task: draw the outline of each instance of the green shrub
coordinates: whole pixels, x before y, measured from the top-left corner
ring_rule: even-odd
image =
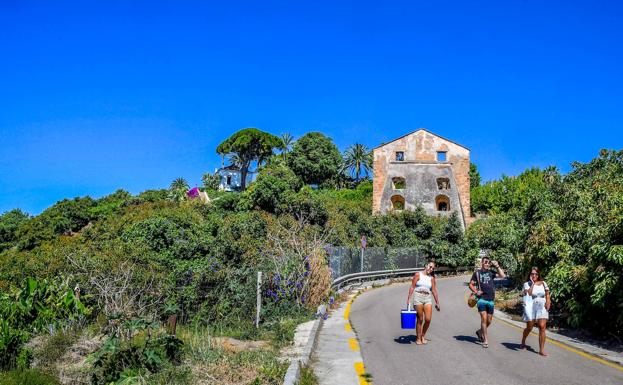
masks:
[[[0,318],[0,370],[5,370],[15,368],[17,365],[17,359],[21,352],[23,343],[27,340],[27,334],[19,329],[12,328],[6,320]]]
[[[14,246],[17,242],[17,232],[20,225],[28,220],[30,216],[18,209],[15,209],[0,215],[0,252]]]
[[[171,364],[180,364],[183,342],[175,337],[166,335],[153,339],[144,339],[140,334],[128,341],[121,341],[116,338],[111,338],[92,356],[93,368],[91,379],[92,383],[105,385],[121,380],[129,381],[129,377],[137,377],[159,372],[163,368]]]
[[[15,370],[7,372],[0,372],[0,385],[58,385],[59,383],[57,379],[47,374],[45,374],[35,369],[28,369],[26,370]]]

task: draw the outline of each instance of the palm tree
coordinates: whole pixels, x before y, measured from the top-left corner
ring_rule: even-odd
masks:
[[[344,154],[344,164],[345,168],[355,175],[355,180],[359,182],[361,173],[364,172],[367,177],[370,171],[371,173],[373,162],[373,154],[364,144],[356,143],[346,150]]]
[[[186,194],[189,189],[189,185],[187,181],[183,178],[177,178],[170,184],[169,191],[169,196],[172,200],[181,201],[186,198]]]
[[[295,141],[293,136],[290,133],[286,133],[281,135],[281,143],[279,147],[279,148],[282,152],[282,153],[284,160],[287,160],[287,153],[290,152]]]

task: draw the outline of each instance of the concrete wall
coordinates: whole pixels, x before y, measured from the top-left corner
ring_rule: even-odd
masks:
[[[416,131],[374,149],[373,213],[384,214],[392,209],[391,197],[395,195],[403,196],[405,200],[405,209],[411,209],[421,204],[430,215],[445,215],[457,210],[464,224],[471,222],[469,209],[470,205],[470,181],[469,177],[470,151],[466,148],[423,129]],[[446,195],[450,202],[450,212],[438,212],[435,203],[435,197],[441,194]],[[406,187],[403,191],[393,189],[392,177],[402,177],[406,179]],[[441,177],[450,178],[450,189],[438,190],[437,181]],[[446,162],[437,161],[437,151],[446,151]],[[404,161],[396,161],[395,154],[399,151],[404,152]]]

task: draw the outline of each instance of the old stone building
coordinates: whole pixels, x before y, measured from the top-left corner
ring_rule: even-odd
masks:
[[[470,212],[470,149],[423,129],[418,130],[384,144],[374,149],[373,213],[384,214],[393,210],[414,209],[420,204],[429,215],[447,215],[457,211],[464,228],[469,224]]]

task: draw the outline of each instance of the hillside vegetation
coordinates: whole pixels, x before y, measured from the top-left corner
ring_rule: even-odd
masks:
[[[284,156],[273,156],[263,161],[257,180],[241,193],[214,192],[214,178],[204,178],[210,185],[204,187],[213,202],[185,199],[186,181],[176,179],[167,190],[148,190],[134,197],[123,189],[100,199],[85,197],[61,200],[34,218],[16,209],[0,216],[0,286],[3,292],[0,310],[0,368],[20,377],[26,368],[35,368],[40,377],[66,383],[219,383],[280,383],[288,365],[277,360],[280,348],[290,343],[296,324],[312,317],[319,304],[333,302],[325,246],[354,246],[362,234],[367,234],[369,246],[415,247],[449,265],[463,264],[470,258],[457,216],[446,219],[429,217],[421,210],[385,216],[371,216],[371,181],[359,178],[352,179],[339,173],[334,162],[324,163],[309,177],[323,186],[312,190],[288,165]],[[227,336],[243,340],[268,340],[269,346],[259,351],[232,352],[221,346],[218,338]],[[261,327],[254,328],[256,271],[263,271]],[[66,363],[68,353],[85,349],[89,360]],[[296,159],[296,146],[289,159]]]
[[[561,318],[571,325],[591,329],[604,335],[622,336],[623,316],[622,282],[623,262],[623,152],[605,151],[588,164],[574,164],[571,173],[562,176],[554,169],[530,169],[518,176],[472,186],[472,209],[479,217],[464,235],[456,215],[445,218],[427,216],[422,208],[378,217],[371,214],[372,183],[359,175],[370,168],[370,155],[365,148],[352,148],[341,165],[332,142],[318,132],[301,141],[305,148],[284,144],[281,154],[268,156],[265,148],[254,156],[259,165],[258,179],[242,192],[214,191],[219,179],[208,174],[203,178],[211,203],[186,198],[187,183],[182,179],[175,180],[169,189],[146,191],[135,196],[121,190],[100,199],[85,197],[62,200],[35,217],[14,209],[0,216],[0,370],[5,370],[5,378],[34,378],[31,384],[72,383],[280,384],[288,364],[278,360],[279,350],[291,341],[296,323],[312,318],[318,305],[333,302],[325,246],[356,246],[361,235],[366,234],[369,246],[417,248],[443,266],[472,265],[481,249],[487,250],[520,282],[533,264],[544,271]],[[230,350],[219,337],[267,341],[267,345],[258,350]],[[257,271],[263,271],[261,327],[255,328],[255,287]],[[262,139],[262,134],[253,130],[253,137]],[[254,158],[247,154],[246,165]]]

